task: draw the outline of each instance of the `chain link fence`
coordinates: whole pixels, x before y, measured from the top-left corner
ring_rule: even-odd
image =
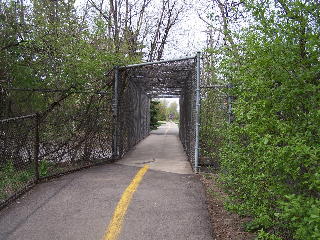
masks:
[[[179,102],[180,108],[179,136],[185,151],[190,162],[192,167],[196,166],[195,165],[196,131],[195,127],[196,123],[196,75],[195,77],[196,69],[196,63],[194,62],[190,67],[191,70],[188,77],[185,81],[185,85],[183,87]]]
[[[115,146],[114,146],[116,158],[121,158],[134,146],[149,134],[150,130],[150,98],[146,94],[141,88],[141,87],[134,82],[130,80],[130,71],[122,70],[118,70],[117,87],[115,90],[116,105],[114,110],[116,119],[114,123]]]
[[[36,141],[36,115],[28,115],[21,117],[10,118],[5,120],[0,120],[0,180],[0,205],[3,200],[24,189],[31,185],[33,185],[37,177],[35,168],[36,166],[35,162],[36,160],[35,155],[37,150]]]
[[[180,97],[180,111],[179,136],[192,167],[196,166],[195,162],[196,156],[196,123],[197,119],[196,102],[196,86],[197,80],[196,76],[197,68],[197,58],[192,58],[188,58],[169,61],[162,61],[154,63],[138,64],[120,68],[116,70],[115,77],[114,116],[115,114],[114,146],[117,157],[121,157],[141,140],[149,134],[150,130],[150,100],[153,98]]]
[[[16,194],[33,185],[36,181],[97,164],[108,161],[112,158],[112,127],[113,121],[111,101],[112,97],[112,90],[103,93],[91,92],[82,92],[71,89],[66,90],[46,89],[10,89],[2,91],[1,101],[0,140],[0,173],[2,181],[0,187],[0,206],[6,203],[9,198],[14,198]],[[29,114],[34,111],[37,114]]]
[[[222,145],[223,137],[223,131],[226,124],[228,120],[228,96],[225,92],[225,89],[221,87],[205,87],[201,89],[201,111],[200,115],[201,119],[200,144],[200,157],[199,162],[202,167],[211,167],[215,169],[219,168],[219,151]]]

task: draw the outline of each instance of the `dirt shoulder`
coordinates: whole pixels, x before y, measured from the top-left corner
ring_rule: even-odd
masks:
[[[222,190],[217,181],[217,174],[207,173],[201,175],[201,180],[204,186],[205,186],[209,213],[210,213],[213,230],[215,235],[214,240],[251,240],[255,238],[255,235],[251,233],[245,232],[243,228],[243,224],[250,220],[247,218],[243,218],[236,214],[228,212],[224,207],[224,201],[227,196]]]

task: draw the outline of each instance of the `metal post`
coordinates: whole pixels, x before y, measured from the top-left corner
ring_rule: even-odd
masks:
[[[231,124],[232,120],[232,96],[230,96],[229,92],[228,95],[228,99],[227,97],[228,107],[228,112],[227,110],[228,116],[228,123]],[[228,89],[230,89],[234,86],[233,85],[229,83],[227,86]]]
[[[198,172],[199,164],[199,132],[200,122],[199,124],[200,116],[199,118],[200,112],[200,67],[201,53],[199,52],[197,52],[196,61],[196,113],[195,134],[195,138],[196,136],[195,143],[195,151],[194,168],[195,172]]]
[[[114,79],[114,92],[113,115],[114,120],[113,125],[113,134],[112,153],[112,157],[115,159],[117,159],[119,155],[118,138],[118,97],[118,86],[119,74],[119,70],[117,66],[114,71],[115,71]]]
[[[35,117],[35,134],[34,151],[34,161],[35,177],[36,181],[38,181],[40,177],[39,170],[39,149],[40,145],[39,130],[40,119],[40,115],[37,113]]]

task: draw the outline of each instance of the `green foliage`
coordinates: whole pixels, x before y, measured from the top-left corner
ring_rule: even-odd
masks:
[[[180,120],[179,119],[178,104],[175,102],[171,102],[169,106],[167,108],[167,116],[169,116],[170,120],[176,121]]]
[[[166,99],[161,99],[159,102],[158,106],[159,112],[159,120],[164,121],[168,121],[168,115],[167,113],[168,103]]]
[[[319,163],[320,155],[320,113],[319,109],[320,95],[319,61],[320,57],[319,44],[318,40],[320,25],[318,9],[314,2],[290,1],[279,1],[278,5],[270,1],[248,1],[245,6],[246,10],[254,19],[254,23],[239,35],[233,35],[237,40],[237,55],[224,46],[217,50],[212,51],[220,60],[215,67],[215,76],[222,81],[231,82],[235,87],[225,92],[236,97],[233,103],[233,111],[235,115],[235,120],[231,125],[220,128],[223,136],[219,156],[223,175],[222,180],[225,184],[231,200],[229,207],[241,214],[254,217],[253,221],[247,225],[247,230],[260,230],[258,239],[280,239],[269,233],[274,232],[287,239],[312,240],[319,239],[320,230],[319,213],[320,167]],[[215,130],[211,130],[212,136],[216,136]]]
[[[174,120],[178,125],[179,115],[179,114],[177,110],[177,103],[173,102],[168,106],[165,100],[161,100],[163,101],[151,101],[150,110],[150,126],[152,130],[157,128],[161,125],[161,121],[168,121],[169,119],[169,115],[175,116],[170,120]]]
[[[39,162],[39,175],[42,177],[44,177],[48,175],[49,168],[50,164],[51,163],[45,160],[43,160]]]
[[[27,167],[25,170],[20,170],[16,169],[12,162],[13,161],[8,161],[5,165],[0,168],[0,200],[3,200],[10,196],[17,191],[23,187],[29,181],[33,179],[34,175],[32,168],[28,169]]]
[[[157,129],[159,125],[160,127],[159,118],[159,106],[160,102],[156,101],[151,101],[150,106],[150,126],[152,130]]]
[[[278,237],[273,234],[271,234],[267,232],[266,233],[263,229],[258,231],[258,235],[256,239],[257,240],[282,240],[282,238]]]
[[[139,54],[128,54],[124,49],[116,50],[112,41],[108,36],[108,27],[100,21],[91,22],[89,18],[81,17],[74,6],[74,1],[61,1],[57,2],[33,0],[30,2],[16,3],[12,1],[1,1],[0,6],[0,71],[1,87],[28,88],[67,89],[93,91],[98,90],[111,91],[110,76],[104,74],[115,66],[135,62],[142,58]],[[5,96],[10,109],[6,111],[8,115],[20,115],[43,111],[53,102],[57,100],[55,94],[34,94],[12,91]]]
[[[75,1],[44,1],[40,0],[20,1],[2,0],[0,4],[0,97],[1,104],[0,111],[0,119],[36,113],[41,113],[40,125],[40,142],[41,150],[46,151],[73,144],[72,151],[74,158],[82,143],[90,150],[90,143],[94,137],[102,142],[102,138],[106,138],[110,136],[112,120],[111,101],[113,76],[110,70],[115,66],[141,61],[141,54],[131,50],[127,47],[116,49],[111,32],[111,22],[101,21],[101,14],[83,9],[78,11],[75,7]],[[21,188],[34,174],[32,167],[24,163],[32,158],[32,152],[27,145],[28,160],[18,158],[26,153],[21,150],[20,141],[9,149],[14,153],[9,155],[14,162],[4,166],[0,170],[0,199],[5,198]],[[58,164],[53,165],[57,160],[58,154],[46,155],[48,161],[40,160],[39,171],[41,176],[46,176],[59,169]],[[4,126],[4,136],[9,138],[14,137],[15,130],[28,136],[34,132],[34,125],[24,124],[27,120],[16,127],[15,123],[9,127]],[[45,89],[45,91],[16,91],[11,88],[28,89]],[[104,95],[87,93],[96,91],[105,92]],[[10,160],[3,158],[4,165]],[[133,44],[139,44],[137,39]],[[65,168],[66,164],[59,162]],[[85,95],[78,93],[85,91]],[[58,91],[68,89],[69,91]],[[106,142],[112,141],[108,138]],[[136,50],[140,50],[137,45]]]
[[[226,112],[224,108],[224,102],[225,96],[221,96],[221,92],[213,90],[209,90],[206,94],[206,98],[202,99],[201,106],[201,118],[200,139],[203,139],[202,146],[200,150],[202,156],[209,157],[211,161],[218,162],[219,160],[219,151],[222,146],[223,138],[223,132],[220,130],[224,128],[224,123],[226,120]],[[213,80],[211,85],[218,84]]]
[[[281,210],[277,213],[274,214],[279,218],[284,221],[288,221],[288,226],[292,229],[296,230],[294,235],[296,239],[320,239],[320,200],[315,198],[306,197],[299,195],[293,194],[291,195],[287,195],[285,200],[280,202],[280,208]]]
[[[158,101],[159,103],[157,107],[158,109],[158,114],[159,120],[163,121],[167,121],[171,120],[175,122],[178,122],[180,117],[179,114],[178,108],[178,104],[175,102],[171,102],[169,105],[169,103],[166,99],[162,99]],[[171,119],[170,117],[171,115]]]

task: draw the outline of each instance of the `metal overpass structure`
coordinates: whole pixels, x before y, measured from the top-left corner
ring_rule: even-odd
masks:
[[[114,121],[113,128],[113,137],[112,150],[114,158],[120,158],[141,140],[149,134],[150,130],[150,102],[152,98],[179,98],[180,112],[179,135],[184,148],[195,172],[198,172],[199,162],[199,125],[200,103],[200,63],[201,59],[199,51],[196,56],[165,61],[149,62],[118,67],[114,71],[113,100],[112,108]]]

